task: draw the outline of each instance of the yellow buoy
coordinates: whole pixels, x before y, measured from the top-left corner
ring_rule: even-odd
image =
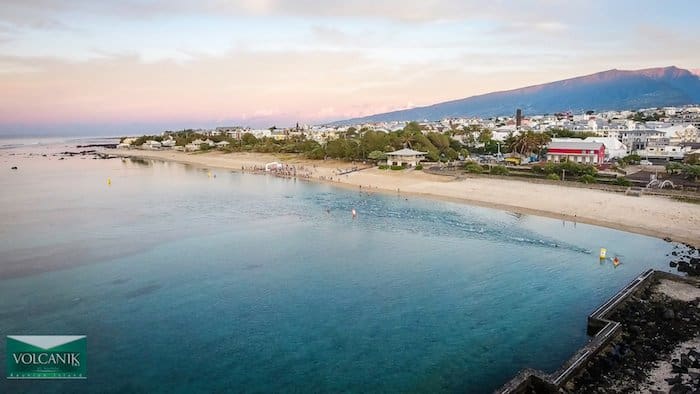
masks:
[[[111,185],[111,178],[108,178],[107,181],[107,183],[110,187]]]
[[[602,259],[606,259],[607,249],[605,248],[601,248],[600,251],[599,258]]]

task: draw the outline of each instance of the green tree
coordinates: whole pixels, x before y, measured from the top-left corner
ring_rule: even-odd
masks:
[[[693,181],[696,182],[700,176],[700,165],[691,165],[687,164],[682,166],[684,167],[681,169],[681,173],[685,176],[685,178]]]
[[[631,183],[627,178],[623,177],[617,177],[613,182],[613,184],[621,186],[625,186],[627,187],[631,186]]]
[[[379,150],[375,150],[375,151],[370,152],[368,156],[369,159],[377,161],[386,160],[387,156],[385,152]]]
[[[422,127],[417,122],[413,121],[408,123],[407,123],[403,130],[405,132],[417,133],[421,133],[422,131]]]
[[[630,165],[639,164],[641,160],[641,157],[637,154],[631,154],[624,157],[619,160],[621,164],[626,165]]]
[[[495,175],[508,175],[509,171],[508,170],[505,166],[501,165],[496,165],[490,168],[490,174]]]
[[[682,172],[683,166],[682,164],[675,162],[669,162],[665,167],[667,173],[670,174],[678,174]]]
[[[493,133],[491,130],[487,129],[482,129],[479,133],[478,138],[478,142],[483,143],[481,144],[486,144],[491,141],[493,137]]]
[[[347,153],[347,147],[346,140],[342,139],[337,139],[328,142],[326,146],[326,153],[329,157],[334,158],[342,158],[346,157]]]
[[[591,184],[596,183],[596,178],[593,176],[588,174],[582,175],[584,176],[579,177],[579,181],[586,184]]]
[[[464,166],[464,170],[469,173],[481,173],[485,170],[483,168],[479,163],[469,162]]]
[[[378,151],[382,151],[386,150],[387,145],[390,145],[390,136],[382,132],[372,131],[371,130],[363,133],[360,139],[360,150],[363,155],[369,152]]]
[[[592,132],[578,132],[574,131],[564,128],[554,128],[543,132],[551,138],[575,138],[584,139],[590,137],[596,136],[596,134]]]
[[[511,147],[512,150],[523,155],[528,155],[535,152],[539,155],[546,145],[551,141],[551,137],[547,134],[541,133],[536,133],[532,131],[528,131],[514,137]]]
[[[404,131],[399,135],[399,139],[403,146],[408,148],[412,148],[414,143],[417,141],[417,135],[415,132],[409,131],[407,130],[408,126],[404,129]]]
[[[244,133],[241,137],[241,143],[245,145],[254,145],[258,143],[258,140],[253,134],[249,133]]]
[[[307,158],[312,159],[318,160],[323,159],[325,158],[326,154],[325,150],[320,146],[318,146],[310,151],[306,154]]]
[[[427,134],[428,139],[432,145],[436,147],[440,152],[444,152],[448,148],[450,147],[450,138],[446,135],[434,132],[431,132]]]

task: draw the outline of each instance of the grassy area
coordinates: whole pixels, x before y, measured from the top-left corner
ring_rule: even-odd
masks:
[[[670,198],[678,201],[690,203],[695,204],[700,204],[700,197],[682,196],[674,196]]]

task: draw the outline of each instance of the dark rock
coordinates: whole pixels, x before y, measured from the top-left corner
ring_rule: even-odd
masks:
[[[12,166],[11,168],[12,170],[16,170],[19,168],[16,166]]]
[[[678,263],[674,261],[672,261],[669,263],[670,267],[674,267],[674,268],[678,266]]]
[[[677,375],[677,376],[670,378],[664,379],[670,384],[668,385],[672,385],[672,386],[682,382],[682,379],[680,375]]]
[[[640,327],[636,325],[631,325],[629,329],[631,333],[635,335],[639,335],[642,331]]]
[[[687,372],[687,368],[677,364],[672,364],[672,372],[680,374],[681,373],[685,373]]]
[[[678,383],[673,386],[669,392],[669,393],[674,394],[682,394],[691,393],[692,389],[691,388],[680,383]]]
[[[682,354],[680,358],[680,365],[685,368],[688,368],[692,366],[692,362],[688,356],[689,355],[683,354]]]
[[[664,309],[662,317],[666,320],[671,320],[675,318],[675,314],[673,310],[671,309]]]

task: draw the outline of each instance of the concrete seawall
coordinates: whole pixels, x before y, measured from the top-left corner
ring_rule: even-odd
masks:
[[[550,374],[526,368],[495,392],[504,394],[536,392],[558,392],[573,377],[583,370],[588,362],[609,344],[611,340],[617,336],[622,328],[621,323],[609,320],[608,316],[633,295],[641,292],[659,279],[666,279],[685,282],[685,278],[674,274],[649,269],[641,274],[595,310],[588,317],[588,334],[593,337],[587,344],[580,349],[556,371]]]

